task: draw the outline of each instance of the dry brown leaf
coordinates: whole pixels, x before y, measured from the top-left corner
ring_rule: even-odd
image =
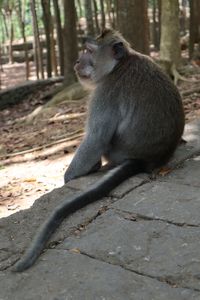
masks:
[[[158,174],[161,176],[164,176],[168,174],[172,171],[172,169],[167,167],[164,167],[160,169]]]
[[[24,182],[36,182],[38,180],[35,178],[27,178],[22,181]]]
[[[70,253],[74,253],[79,254],[81,253],[79,248],[73,248],[69,250]]]

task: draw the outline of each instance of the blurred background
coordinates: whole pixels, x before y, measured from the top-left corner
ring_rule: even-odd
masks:
[[[58,76],[65,76],[65,85],[71,84],[75,79],[73,69],[73,65],[84,42],[86,36],[97,36],[102,28],[109,27],[119,30],[136,50],[160,59],[162,67],[169,73],[173,73],[171,69],[173,63],[180,68],[181,56],[196,65],[200,65],[200,0],[148,0],[52,0],[0,0],[0,64],[1,72],[0,89],[4,88],[29,79],[40,79]],[[7,70],[6,66],[9,62],[9,65],[20,64],[20,79],[18,75],[15,82],[7,80],[11,71],[9,66],[8,74],[4,74]]]
[[[63,175],[84,135],[84,130],[89,94],[77,81],[73,68],[75,62],[84,45],[86,38],[97,36],[103,27],[113,28],[120,31],[129,42],[134,49],[150,56],[157,62],[176,84],[182,96],[185,111],[186,121],[189,122],[200,117],[200,0],[194,0],[58,0],[0,0],[0,178],[0,218],[22,209],[28,208],[38,197],[55,188],[63,185]]]

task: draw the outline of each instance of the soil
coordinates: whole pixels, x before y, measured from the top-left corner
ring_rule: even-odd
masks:
[[[73,156],[75,150],[82,139],[81,132],[83,132],[86,115],[87,99],[84,98],[78,101],[64,102],[52,108],[39,115],[31,122],[24,121],[24,118],[31,114],[34,110],[45,103],[44,95],[48,90],[56,88],[54,86],[45,88],[30,96],[22,102],[16,105],[0,111],[0,134],[1,138],[0,147],[0,174],[1,178],[0,187],[0,218],[5,217],[20,210],[29,208],[37,198],[53,189],[63,185],[63,175]],[[1,72],[2,87],[6,87],[16,85],[24,81],[24,64],[16,64],[12,65],[3,65],[4,73]],[[187,122],[191,121],[196,118],[200,117],[200,93],[193,93],[183,99]],[[178,86],[180,92],[199,86],[199,83],[194,83],[182,81]],[[193,75],[191,79],[200,80],[199,69],[197,74]],[[20,69],[22,76],[16,76]],[[27,151],[29,153],[19,154],[23,151]],[[41,147],[35,150],[33,149]]]

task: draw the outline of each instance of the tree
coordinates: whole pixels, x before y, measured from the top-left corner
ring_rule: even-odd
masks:
[[[105,27],[105,22],[106,24],[105,17],[104,2],[103,0],[100,0],[101,14],[101,28],[104,29]]]
[[[182,0],[181,2],[180,17],[179,16],[180,24],[180,32],[181,36],[184,36],[186,33],[186,14],[187,0]]]
[[[91,36],[94,36],[94,27],[93,20],[92,5],[91,0],[85,0],[84,4],[85,8],[85,13],[87,28],[87,34]]]
[[[65,85],[69,85],[76,81],[76,76],[75,76],[73,67],[76,60],[78,56],[77,37],[76,26],[76,11],[75,7],[74,0],[63,0],[64,8],[64,15],[65,19],[64,24],[64,47],[65,51],[64,60],[64,81]]]
[[[20,29],[23,40],[24,46],[25,59],[26,69],[26,80],[28,80],[30,72],[29,61],[28,54],[28,50],[26,37],[25,30],[25,11],[26,1],[23,1],[21,4],[21,0],[18,0],[17,2],[18,6],[16,11],[17,11],[19,22]]]
[[[13,0],[9,0],[11,1],[2,1],[1,4],[1,10],[3,17],[6,32],[9,39],[9,45],[8,49],[9,55],[9,63],[13,63],[13,59],[12,46],[14,35],[13,24],[12,20],[13,14],[13,12],[15,4]]]
[[[98,9],[96,0],[93,0],[94,13],[95,21],[96,33],[100,34],[99,33],[100,31],[98,17]]]
[[[161,61],[166,62],[166,65],[164,62],[163,67],[167,73],[173,73],[172,68],[179,66],[181,52],[180,52],[179,29],[179,1],[177,0],[164,0],[166,1],[162,1],[161,10],[161,30],[160,53],[160,57]]]
[[[42,51],[40,41],[38,24],[36,10],[35,0],[31,0],[31,9],[33,26],[34,38],[34,49],[36,68],[36,74],[38,79],[41,75],[41,78],[44,78],[43,64],[42,57]]]
[[[149,55],[149,25],[147,11],[147,0],[126,0],[128,1],[120,0],[116,0],[117,8],[117,24],[120,31],[123,35],[130,43],[132,47],[136,50]]]
[[[153,24],[152,33],[153,39],[153,43],[156,49],[159,49],[160,40],[159,31],[159,21],[157,17],[157,16],[159,13],[158,8],[157,10],[158,6],[158,2],[157,0],[153,0],[152,3],[153,8],[152,9]]]
[[[57,42],[59,55],[60,75],[64,75],[64,54],[63,37],[62,28],[61,24],[60,9],[58,4],[58,0],[53,0],[54,12],[55,19],[56,31]]]
[[[192,58],[194,50],[194,47],[195,43],[199,43],[199,52],[200,50],[200,1],[198,0],[190,0],[190,30],[189,49],[189,54],[190,58]]]
[[[41,0],[41,3],[43,11],[43,22],[45,31],[46,39],[47,58],[47,76],[50,77],[52,76],[52,66],[51,59],[52,55],[51,50],[52,50],[51,43],[51,19],[50,4],[50,0]]]
[[[113,29],[115,28],[115,24],[114,9],[114,1],[110,0],[106,0],[107,13],[108,15],[109,23]]]
[[[81,0],[77,0],[77,3],[79,11],[79,16],[80,18],[83,17],[83,12]]]

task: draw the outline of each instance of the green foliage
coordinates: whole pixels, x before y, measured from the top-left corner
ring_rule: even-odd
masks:
[[[19,23],[19,18],[18,14],[19,12],[19,8],[18,1],[10,0],[8,1],[4,0],[0,0],[0,43],[4,43],[8,38],[6,34],[6,31],[5,26],[9,27],[8,26],[9,18],[8,18],[10,13],[11,15],[14,32],[14,39],[20,39],[21,37],[21,33]],[[32,30],[32,25],[30,7],[30,1],[22,0],[18,0],[20,1],[20,5],[22,8],[24,4],[25,5],[24,9],[25,13],[25,25],[26,34],[27,36],[32,35],[33,31]]]

